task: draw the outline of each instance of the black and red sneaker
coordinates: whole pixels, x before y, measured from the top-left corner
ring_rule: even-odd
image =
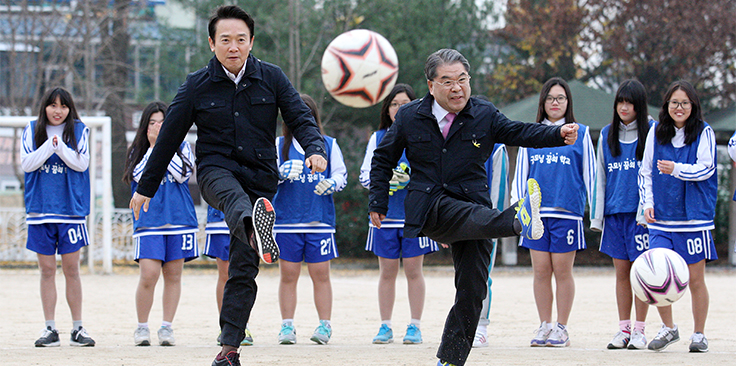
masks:
[[[211,366],[240,366],[239,357],[239,353],[234,350],[227,353],[226,357],[222,357],[219,353],[216,357]]]
[[[252,244],[257,251],[261,259],[266,263],[273,264],[279,259],[279,248],[274,238],[273,229],[276,215],[273,207],[271,203],[268,199],[262,197],[257,199],[254,205],[252,215],[253,236],[251,238]]]

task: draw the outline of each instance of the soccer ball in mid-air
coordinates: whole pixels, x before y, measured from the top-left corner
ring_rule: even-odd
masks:
[[[668,306],[682,297],[687,288],[689,280],[689,269],[684,259],[674,251],[666,248],[654,248],[643,253],[633,262],[630,273],[630,279],[633,291],[638,298],[648,304],[658,306]]]
[[[350,107],[362,108],[371,106],[381,101],[390,93],[398,77],[398,59],[395,51],[389,41],[376,32],[364,29],[356,29],[344,33],[335,38],[328,46],[323,55],[321,66],[323,83],[328,92],[339,102]]]

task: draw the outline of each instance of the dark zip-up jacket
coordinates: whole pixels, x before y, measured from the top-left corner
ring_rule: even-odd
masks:
[[[284,122],[304,149],[307,157],[317,154],[326,158],[324,143],[310,111],[281,69],[277,66],[260,60],[249,54],[244,75],[236,86],[227,76],[220,62],[214,56],[206,67],[188,75],[186,80],[180,87],[169,108],[148,164],[139,182],[137,192],[147,197],[153,197],[165,173],[168,163],[194,122],[197,128],[196,161],[199,172],[211,165],[234,171],[245,172],[244,180],[251,190],[263,196],[272,197],[276,191],[278,179],[277,157],[275,143],[278,115],[280,110]]]
[[[412,168],[411,179],[407,188],[408,192],[404,203],[406,215],[404,230],[404,235],[409,238],[420,236],[429,210],[442,192],[455,198],[492,207],[488,192],[487,175],[485,164],[493,150],[495,143],[503,143],[509,146],[542,147],[563,146],[564,142],[559,127],[544,126],[538,123],[527,123],[509,120],[491,103],[471,97],[464,109],[456,116],[446,139],[441,135],[436,118],[432,113],[433,97],[429,93],[424,97],[401,107],[396,116],[396,120],[374,152],[370,176],[369,211],[386,214],[388,207],[389,187],[392,171],[404,150]]]

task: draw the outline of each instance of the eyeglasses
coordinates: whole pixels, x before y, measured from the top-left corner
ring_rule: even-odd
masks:
[[[556,97],[548,96],[545,98],[545,102],[548,104],[552,104],[555,100],[559,104],[565,103],[567,101],[567,97],[563,95],[560,95]]]
[[[389,104],[389,108],[398,108],[409,103],[405,103],[393,102]]]
[[[678,107],[682,107],[682,109],[687,110],[691,109],[692,105],[690,101],[684,101],[680,102],[672,100],[671,99],[668,103],[670,109],[677,109]]]
[[[462,76],[455,80],[449,79],[448,79],[441,81],[437,81],[431,80],[435,83],[441,85],[441,86],[450,89],[454,84],[458,84],[460,87],[464,87],[468,85],[471,78],[469,75],[465,75],[467,76]]]

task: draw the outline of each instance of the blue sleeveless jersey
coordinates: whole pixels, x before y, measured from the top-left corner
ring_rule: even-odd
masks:
[[[276,225],[318,222],[329,225],[334,228],[336,224],[334,203],[332,195],[319,196],[313,192],[319,181],[328,178],[331,171],[331,165],[330,160],[334,138],[328,136],[324,136],[326,151],[328,162],[325,172],[312,174],[309,168],[305,165],[302,172],[298,178],[293,180],[287,180],[279,184],[277,192],[273,199],[273,203],[276,214]],[[292,143],[288,155],[290,160],[305,160],[304,154],[298,152]],[[283,150],[284,140],[282,136],[277,139],[280,159],[279,166],[284,162],[284,155]]]
[[[90,186],[89,169],[79,172],[69,168],[57,154],[53,154],[40,168],[35,171],[25,174],[25,190],[24,194],[26,213],[54,214],[85,217],[90,213]],[[86,128],[83,122],[76,120],[74,124],[75,140],[79,141]],[[35,132],[36,121],[32,121],[30,125],[31,134]],[[87,147],[77,146],[78,151]]]
[[[584,142],[582,138],[577,138],[576,144],[550,148],[528,148],[529,168],[529,177],[537,180],[542,190],[542,198],[541,207],[558,207],[569,211],[578,216],[582,217],[584,213],[586,197],[586,189],[583,178],[583,166]],[[578,136],[585,136],[587,126],[579,124]]]
[[[684,181],[667,174],[660,174],[654,165],[652,173],[652,181],[655,216],[657,220],[671,221],[714,220],[717,194],[718,175],[714,174],[709,178],[703,181]],[[670,160],[678,163],[695,164],[697,160],[697,152],[701,139],[702,133],[701,129],[695,142],[676,149],[671,143],[662,146],[655,138],[653,153],[653,163],[662,160]],[[705,121],[704,128],[709,126]]]
[[[620,156],[614,157],[611,155],[610,148],[608,144],[607,138],[611,125],[609,124],[602,129],[600,135],[604,166],[606,176],[605,205],[604,215],[610,215],[620,213],[636,213],[639,201],[638,186],[638,173],[642,162],[636,159],[637,140],[619,143],[621,152]]]
[[[389,198],[388,210],[386,216],[387,219],[400,220],[405,220],[405,209],[404,204],[408,189],[401,189],[394,192]],[[388,130],[384,129],[382,130],[376,131],[376,146],[378,146]],[[410,166],[404,151],[397,165],[403,163],[407,166]],[[410,180],[409,184],[411,184]]]
[[[192,197],[188,186],[189,178],[182,183],[178,183],[173,177],[170,172],[167,171],[156,193],[151,199],[148,212],[141,210],[139,219],[134,221],[134,232],[142,228],[158,228],[167,225],[185,226],[196,231],[198,227],[198,223]],[[138,183],[134,181],[131,183],[132,193],[135,193]],[[185,140],[182,145],[187,143]]]

